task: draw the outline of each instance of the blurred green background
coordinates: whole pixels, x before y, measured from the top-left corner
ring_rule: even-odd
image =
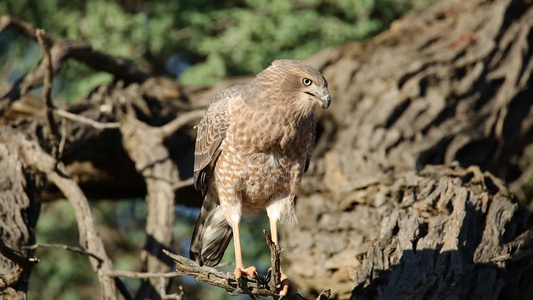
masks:
[[[304,59],[325,48],[369,38],[388,28],[391,22],[412,9],[429,5],[435,0],[271,0],[212,1],[206,0],[171,1],[110,0],[106,1],[59,0],[2,0],[0,4],[0,15],[9,14],[44,29],[50,34],[75,40],[86,40],[96,49],[130,60],[141,68],[157,76],[170,76],[187,85],[210,85],[226,77],[254,74],[266,67],[276,58],[289,58]],[[29,299],[98,299],[97,281],[86,257],[60,249],[38,249],[35,254],[41,261],[34,269],[30,282]],[[139,250],[143,247],[146,206],[143,199],[124,199],[124,201],[92,201],[93,211],[97,217],[100,233],[117,270],[139,270]],[[12,83],[38,63],[42,55],[38,44],[12,31],[0,35],[0,84]],[[67,201],[44,203],[37,228],[37,242],[42,243],[60,243],[74,246],[78,245],[78,234],[74,215]],[[112,75],[94,71],[77,61],[68,61],[54,78],[53,98],[71,102],[85,95],[98,84],[111,82]],[[244,259],[246,264],[256,264],[264,274],[269,264],[269,251],[261,231],[250,228],[269,228],[266,219],[264,215],[249,222],[243,222]],[[178,206],[176,210],[177,215],[175,252],[187,255],[190,237],[199,210]],[[184,285],[188,299],[220,299],[229,298],[224,291],[198,284],[192,279],[184,278],[176,283]],[[133,293],[140,284],[139,280],[123,279]],[[230,245],[223,261],[233,262],[233,246]]]
[[[0,14],[10,14],[43,29],[48,33],[71,39],[88,41],[94,48],[126,58],[155,75],[166,75],[179,78],[182,83],[198,85],[212,84],[227,76],[254,74],[266,67],[275,58],[290,58],[303,59],[327,47],[368,38],[387,28],[391,22],[413,8],[427,5],[434,0],[302,0],[295,1],[279,0],[250,0],[216,1],[212,0],[164,1],[116,0],[108,1],[58,0],[5,0],[0,2]],[[0,36],[0,81],[13,80],[28,70],[40,60],[41,53],[39,45],[11,31]],[[70,61],[64,68],[54,83],[56,97],[71,101],[87,93],[95,84],[112,80],[108,74],[93,72],[82,64]]]

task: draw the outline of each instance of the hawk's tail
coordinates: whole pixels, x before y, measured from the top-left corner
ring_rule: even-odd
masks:
[[[232,229],[225,219],[223,211],[220,205],[216,189],[211,188],[207,191],[200,214],[192,236],[190,251],[190,257],[201,265],[216,266],[220,261],[232,237]]]

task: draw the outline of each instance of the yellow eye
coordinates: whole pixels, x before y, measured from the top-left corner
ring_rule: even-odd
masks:
[[[310,86],[312,84],[312,80],[308,78],[304,78],[303,77],[302,82],[305,86]]]

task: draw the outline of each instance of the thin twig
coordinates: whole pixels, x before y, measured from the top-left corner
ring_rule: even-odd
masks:
[[[206,110],[196,110],[194,111],[188,112],[179,116],[172,121],[161,127],[160,128],[163,137],[165,138],[173,134],[178,130],[184,126],[194,121],[202,118]]]
[[[35,257],[27,257],[15,250],[7,246],[4,242],[2,238],[0,238],[0,254],[19,265],[20,266],[24,269],[29,269],[39,262],[39,260]]]
[[[60,133],[61,138],[59,143],[58,156],[61,157],[62,157],[65,147],[68,135],[68,123],[63,119],[61,119],[61,127],[60,125],[61,131],[61,135]]]
[[[62,109],[55,109],[55,113],[60,116],[67,119],[92,126],[93,127],[100,130],[107,129],[115,129],[120,127],[120,124],[118,122],[114,122],[102,123],[91,119],[81,115],[74,114]]]
[[[75,41],[42,33],[42,39],[49,45],[54,45],[53,49],[58,51],[52,51],[52,65],[54,73],[59,72],[62,64],[67,59],[72,58],[85,64],[95,70],[109,73],[113,75],[118,79],[122,79],[128,82],[144,82],[150,75],[124,59],[112,56],[92,48],[89,43],[82,41]],[[0,99],[8,98],[10,102],[20,98],[21,92],[30,90],[41,85],[46,72],[41,65],[39,65],[20,78],[17,79],[9,91],[0,95]],[[0,16],[0,33],[9,28],[32,39],[36,39],[36,30],[31,24],[9,16]]]
[[[82,247],[63,245],[65,244],[53,244],[37,243],[32,245],[24,246],[21,248],[33,250],[40,248],[61,248],[76,253],[90,256],[96,259],[101,263],[103,260],[98,256],[81,248]]]
[[[106,275],[112,277],[120,277],[137,278],[141,279],[156,278],[172,278],[177,277],[182,275],[181,273],[175,272],[156,273],[144,272],[125,271],[121,270],[114,270],[106,272]]]
[[[45,101],[46,109],[46,113],[51,135],[50,138],[52,146],[52,155],[56,162],[56,167],[58,160],[59,138],[59,131],[56,124],[53,113],[54,108],[51,95],[53,70],[52,65],[49,44],[43,39],[44,31],[43,29],[37,29],[35,33],[37,39],[43,50],[43,63],[45,70],[44,77],[44,81],[43,96]]]
[[[189,186],[192,186],[194,183],[193,178],[190,178],[186,180],[182,180],[177,182],[173,185],[173,189],[176,190]]]

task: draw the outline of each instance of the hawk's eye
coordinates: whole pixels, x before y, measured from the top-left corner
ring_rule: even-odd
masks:
[[[302,82],[305,86],[310,86],[312,84],[312,80],[308,78],[304,78],[303,77]]]

